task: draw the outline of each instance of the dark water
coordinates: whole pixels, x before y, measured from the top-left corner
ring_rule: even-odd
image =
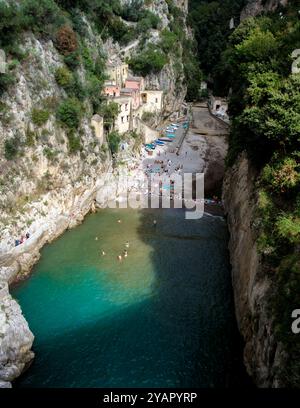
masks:
[[[104,210],[98,214],[90,215],[82,225],[66,233],[57,241],[43,249],[42,256],[31,277],[13,290],[13,295],[18,299],[31,329],[35,335],[34,349],[36,356],[31,368],[14,384],[19,387],[227,387],[240,383],[241,363],[233,308],[227,246],[227,231],[225,222],[221,218],[206,216],[198,221],[185,220],[183,211],[171,210],[160,210],[139,212],[132,210]],[[122,263],[118,262],[117,255],[122,253],[126,240],[130,241],[129,256]],[[154,216],[158,220],[157,228],[153,227]],[[106,251],[106,256],[101,256],[100,250]]]

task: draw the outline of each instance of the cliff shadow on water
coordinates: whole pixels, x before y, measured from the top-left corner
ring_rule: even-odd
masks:
[[[18,284],[12,294],[18,299],[35,337],[33,349],[35,358],[31,366],[13,385],[19,387],[194,387],[204,388],[245,386],[249,385],[242,362],[242,350],[234,314],[229,259],[227,247],[228,238],[227,227],[223,218],[206,215],[201,220],[187,221],[183,210],[166,209],[135,211],[115,209],[89,215],[82,224],[43,249],[41,258],[29,279]],[[127,239],[130,243],[127,259],[120,263],[116,258]],[[98,256],[101,248],[106,250],[106,257]],[[99,240],[94,239],[99,233]]]
[[[197,361],[194,367],[194,372],[189,374],[194,381],[188,385],[202,388],[213,387],[229,388],[234,387],[254,387],[243,364],[243,341],[238,331],[234,311],[234,304],[231,277],[231,267],[229,261],[228,241],[229,237],[226,222],[221,216],[214,216],[205,213],[203,218],[196,220],[185,220],[185,211],[172,209],[164,210],[159,210],[145,210],[141,211],[139,234],[142,240],[152,248],[151,258],[157,277],[157,307],[163,311],[164,323],[168,324],[174,338],[177,338],[182,347],[188,349],[192,360]],[[182,361],[182,365],[188,365],[188,361]],[[178,356],[180,359],[180,348]]]

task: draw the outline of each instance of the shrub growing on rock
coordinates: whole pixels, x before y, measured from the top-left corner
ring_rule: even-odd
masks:
[[[31,118],[33,123],[38,126],[42,126],[43,125],[48,121],[50,114],[47,110],[41,109],[33,108],[31,114]]]
[[[20,14],[21,16],[21,22],[22,26],[34,30],[44,33],[48,33],[52,31],[51,26],[59,21],[60,17],[60,12],[59,8],[56,3],[52,0],[25,0],[21,2]]]
[[[105,123],[106,128],[110,128],[113,125],[114,121],[117,117],[119,112],[119,106],[117,103],[113,102],[108,102],[110,103],[103,103],[103,104],[100,108],[100,113],[102,117],[103,115],[104,121],[104,125]]]
[[[108,136],[108,141],[110,149],[113,154],[118,152],[119,148],[119,144],[121,140],[121,137],[117,131],[112,131]]]
[[[300,174],[299,170],[300,166],[295,159],[288,157],[278,162],[273,165],[269,164],[266,165],[263,171],[262,176],[263,181],[269,184],[273,191],[279,193],[285,193],[296,188],[300,186]]]
[[[150,123],[155,117],[156,116],[155,113],[147,111],[145,111],[142,116],[142,120],[147,123]]]
[[[69,128],[72,129],[77,129],[80,123],[81,115],[81,105],[77,98],[69,98],[65,100],[59,105],[59,106],[57,110],[57,118],[65,125]]]
[[[78,52],[78,50],[75,51],[64,56],[64,61],[67,66],[72,70],[75,70],[80,64],[80,56]]]
[[[11,160],[14,159],[17,155],[19,151],[20,145],[20,141],[18,137],[17,136],[13,137],[13,138],[5,140],[4,145],[4,155],[7,160]]]
[[[146,76],[152,73],[159,73],[168,61],[167,57],[158,47],[154,46],[149,46],[147,49],[143,50],[140,54],[133,56],[129,62],[130,67],[135,73],[139,75]]]
[[[80,137],[75,135],[73,131],[69,131],[67,136],[68,138],[69,143],[69,147],[70,153],[75,153],[81,150],[81,144]]]
[[[57,84],[65,89],[67,89],[72,85],[73,81],[73,75],[67,68],[63,67],[58,67],[55,73],[55,77]]]
[[[62,26],[56,33],[56,41],[55,41],[57,49],[64,55],[68,55],[76,51],[78,47],[77,37],[76,34],[70,26],[66,25]]]

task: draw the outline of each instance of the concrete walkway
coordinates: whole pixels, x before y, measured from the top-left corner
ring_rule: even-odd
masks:
[[[211,115],[206,104],[195,104],[192,109],[193,115],[193,119],[191,125],[191,130],[195,133],[205,135],[220,136],[224,136],[228,135],[228,125],[219,121]]]
[[[219,122],[217,119],[211,116],[206,104],[198,104],[192,107],[192,119],[191,126],[186,135],[184,130],[181,126],[176,132],[176,138],[170,143],[166,142],[165,146],[156,147],[153,156],[149,156],[145,153],[141,166],[144,171],[149,170],[153,172],[158,172],[161,166],[154,161],[163,161],[167,168],[169,174],[173,174],[179,166],[183,167],[179,174],[186,173],[205,173],[205,188],[209,195],[210,191],[219,186],[222,182],[225,166],[224,164],[228,146],[227,145],[228,127]],[[169,160],[171,161],[171,166],[166,166]],[[179,155],[176,155],[180,143]]]

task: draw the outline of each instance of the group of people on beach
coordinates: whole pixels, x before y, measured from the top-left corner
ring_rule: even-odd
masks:
[[[159,167],[156,166],[153,170],[153,165],[149,164],[148,163],[145,171],[145,175],[149,174],[150,173],[157,173],[160,175],[164,174],[165,173],[169,175],[170,175],[171,171],[171,167],[173,163],[174,162],[170,159],[166,162],[163,160],[155,160],[154,165],[159,165]],[[174,171],[180,173],[183,168],[183,164],[179,164],[175,167]]]
[[[15,242],[15,247],[20,245],[24,243],[26,240],[30,238],[30,235],[28,231],[26,234],[21,236],[20,239],[16,239]]]

